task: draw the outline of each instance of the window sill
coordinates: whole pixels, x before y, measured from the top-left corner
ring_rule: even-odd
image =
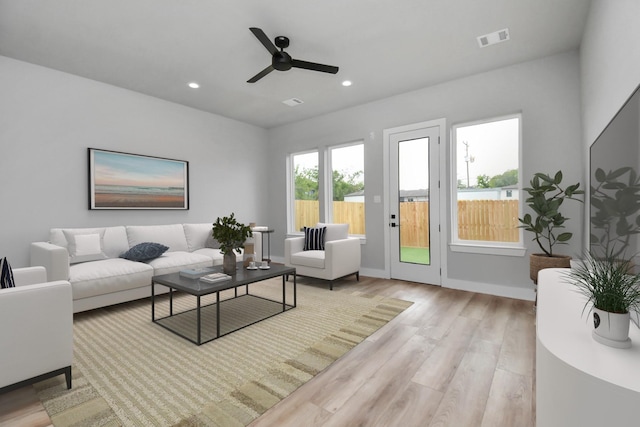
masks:
[[[494,246],[475,244],[452,243],[449,246],[452,252],[483,254],[494,255],[509,256],[520,257],[524,256],[526,252],[526,248],[522,247],[504,246]]]

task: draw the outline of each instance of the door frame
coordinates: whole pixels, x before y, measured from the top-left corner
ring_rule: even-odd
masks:
[[[391,135],[398,133],[417,130],[427,128],[438,127],[439,141],[439,172],[440,193],[439,198],[440,209],[438,213],[440,217],[440,261],[441,275],[440,285],[442,285],[447,269],[447,256],[448,226],[446,199],[448,184],[448,173],[449,167],[446,161],[446,151],[447,138],[446,119],[442,118],[391,128],[383,129],[383,211],[384,211],[382,224],[384,231],[384,266],[385,278],[391,278],[391,266],[390,239],[391,227],[389,227],[389,222],[390,210],[389,205],[390,189],[389,185],[390,177],[390,168],[389,161],[390,157]]]

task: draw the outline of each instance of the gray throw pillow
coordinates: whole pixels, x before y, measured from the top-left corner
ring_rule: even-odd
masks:
[[[170,248],[166,246],[158,243],[148,242],[144,242],[134,246],[124,253],[119,256],[123,258],[134,261],[146,261],[154,259],[159,257]]]

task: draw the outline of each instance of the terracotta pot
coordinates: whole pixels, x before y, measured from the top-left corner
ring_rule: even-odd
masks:
[[[235,274],[236,272],[236,256],[235,252],[231,251],[232,252],[226,253],[223,256],[223,272],[227,274]]]
[[[547,268],[570,268],[570,263],[571,257],[562,255],[555,255],[550,257],[543,253],[536,254],[530,254],[530,277],[536,285],[537,284],[538,271]]]
[[[601,310],[594,307],[592,310],[593,323],[594,327],[592,335],[594,339],[602,344],[618,348],[628,348],[632,344],[629,338],[630,318],[630,313],[613,313]]]

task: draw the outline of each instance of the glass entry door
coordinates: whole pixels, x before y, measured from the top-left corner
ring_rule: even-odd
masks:
[[[390,175],[389,192],[390,265],[392,278],[439,285],[440,281],[439,200],[439,146],[438,142],[439,128],[438,126],[390,134],[389,142]]]

